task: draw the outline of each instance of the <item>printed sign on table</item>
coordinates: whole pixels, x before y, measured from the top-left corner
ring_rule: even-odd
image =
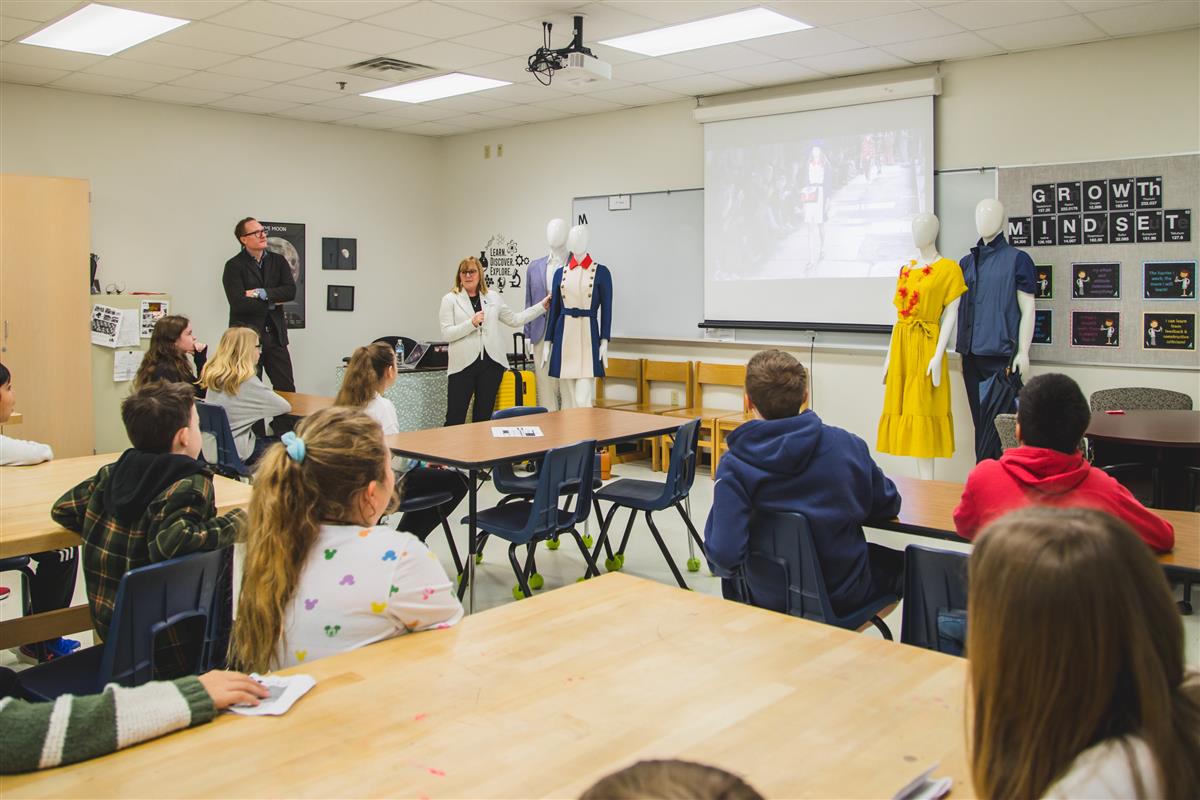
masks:
[[[1113,348],[1120,346],[1120,311],[1072,311],[1071,324],[1071,345],[1078,347],[1090,347]]]
[[[1034,328],[1032,342],[1034,344],[1045,344],[1047,345],[1052,343],[1052,309],[1035,309]]]
[[[1148,350],[1195,350],[1195,314],[1179,314],[1150,312],[1143,315],[1143,347]]]
[[[1120,264],[1115,262],[1104,263],[1072,263],[1072,299],[1112,299],[1120,296]]]
[[[1148,299],[1163,300],[1196,299],[1195,281],[1197,261],[1181,261],[1179,262],[1144,262],[1143,267],[1143,298]]]

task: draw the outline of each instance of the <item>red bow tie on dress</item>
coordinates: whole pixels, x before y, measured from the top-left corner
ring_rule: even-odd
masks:
[[[574,255],[571,256],[569,263],[568,270],[580,267],[587,269],[592,262],[590,255],[586,255],[582,262],[577,261]]]

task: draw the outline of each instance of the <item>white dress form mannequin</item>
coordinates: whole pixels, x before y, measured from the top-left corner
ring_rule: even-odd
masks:
[[[940,225],[938,218],[932,213],[917,214],[912,223],[912,237],[920,255],[918,260],[921,265],[926,266],[934,263],[941,258],[936,247],[936,240]],[[961,296],[950,302],[944,309],[939,322],[940,330],[935,352],[926,369],[926,375],[936,387],[940,385],[942,364],[946,349],[957,323],[957,314]],[[932,480],[934,475],[934,458],[916,458],[919,477],[924,480]],[[885,384],[889,364],[891,360],[891,341],[885,358],[884,371],[884,380]]]
[[[1017,350],[1012,362],[1012,370],[1021,375],[1022,379],[1029,379],[1029,355],[1032,342],[1035,314],[1035,299],[1033,294],[1017,290],[1016,300],[1020,313]],[[1005,211],[1003,206],[997,199],[985,198],[978,203],[975,214],[976,229],[983,241],[988,242],[1001,232],[1005,221]]]
[[[539,404],[550,412],[560,409],[558,379],[550,375],[547,368],[549,345],[549,331],[542,340],[534,345],[534,361]],[[569,231],[569,226],[566,220],[559,218],[549,220],[546,230],[546,237],[549,250],[546,266],[545,286],[552,292],[554,273],[566,264],[568,250],[566,245]]]
[[[563,378],[558,381],[562,406],[564,408],[581,407],[590,407],[594,406],[595,390],[595,377],[588,378]],[[567,240],[567,249],[577,261],[583,261],[588,255],[589,234],[587,225],[575,225],[570,230]],[[608,364],[607,353],[608,340],[602,339],[599,345],[599,359],[606,368]],[[548,334],[543,352],[543,361],[548,364],[551,356],[552,345]]]

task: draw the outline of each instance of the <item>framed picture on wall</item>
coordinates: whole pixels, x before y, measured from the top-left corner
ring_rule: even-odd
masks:
[[[355,287],[347,285],[327,285],[327,310],[334,311],[354,311]]]
[[[352,238],[322,238],[322,270],[356,270],[357,266],[356,254],[357,248],[357,240]]]

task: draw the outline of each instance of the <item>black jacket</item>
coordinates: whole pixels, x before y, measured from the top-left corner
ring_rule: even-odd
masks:
[[[262,336],[265,325],[269,323],[277,335],[280,344],[288,344],[288,335],[282,304],[295,299],[296,286],[289,264],[284,257],[269,250],[264,253],[261,272],[252,256],[243,248],[238,254],[226,262],[223,275],[223,285],[230,308],[229,326],[251,326]],[[248,289],[264,288],[268,297],[266,301],[244,295]],[[268,311],[268,302],[277,304],[273,310]]]

